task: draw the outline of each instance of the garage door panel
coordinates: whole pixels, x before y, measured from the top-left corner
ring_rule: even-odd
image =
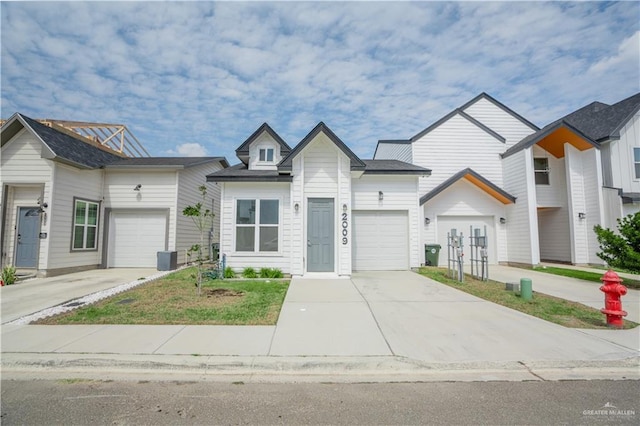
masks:
[[[465,262],[471,261],[471,255],[469,246],[470,226],[474,229],[480,229],[483,236],[485,225],[489,242],[489,248],[488,252],[490,265],[497,263],[497,249],[495,229],[493,216],[437,216],[438,236],[438,242],[442,247],[439,258],[439,266],[447,266],[447,235],[452,229],[456,229],[458,234],[462,233],[464,237],[464,254]]]
[[[157,263],[157,252],[165,250],[166,246],[166,212],[160,211],[120,211],[111,213],[109,236],[109,267],[155,267]]]
[[[409,268],[408,231],[408,216],[406,211],[353,211],[353,270],[404,270]]]

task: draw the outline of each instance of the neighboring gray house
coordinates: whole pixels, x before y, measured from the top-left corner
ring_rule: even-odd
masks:
[[[44,125],[17,112],[1,127],[0,192],[0,239],[1,265],[11,265],[36,272],[41,277],[100,267],[156,267],[156,251],[178,251],[178,263],[185,263],[185,251],[199,240],[199,235],[190,218],[182,216],[183,207],[199,202],[198,187],[206,183],[206,175],[229,166],[224,157],[161,157],[129,158],[82,136]],[[208,184],[208,194],[214,213],[219,213],[219,189],[214,185]],[[211,237],[212,242],[218,240],[220,228],[214,228]]]

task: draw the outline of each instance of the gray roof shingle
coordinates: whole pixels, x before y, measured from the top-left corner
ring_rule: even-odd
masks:
[[[140,157],[132,158],[122,159],[105,166],[109,168],[149,167],[169,167],[186,168],[216,161],[220,162],[225,168],[230,166],[229,165],[225,157]]]
[[[275,170],[248,170],[247,165],[243,163],[240,163],[225,169],[220,170],[207,176],[207,182],[291,182],[293,177],[289,174],[282,174]]]
[[[397,160],[362,160],[365,164],[364,174],[392,174],[396,175],[400,174],[407,175],[422,175],[427,176],[431,174],[431,170],[415,165]]]
[[[17,115],[20,120],[34,132],[59,160],[84,168],[98,168],[103,166],[123,159],[123,157],[114,152],[109,152],[108,148],[103,148],[95,146],[52,128],[44,125],[33,119],[18,113]]]

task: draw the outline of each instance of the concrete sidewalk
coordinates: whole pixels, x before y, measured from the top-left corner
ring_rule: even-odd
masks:
[[[362,378],[362,374],[388,375],[398,381],[402,374],[424,378],[435,372],[454,371],[450,377],[460,377],[461,370],[474,379],[509,380],[530,380],[532,365],[545,366],[551,377],[576,378],[586,376],[576,370],[588,364],[591,379],[599,368],[608,371],[623,366],[608,378],[638,378],[638,330],[579,330],[565,328],[479,299],[416,274],[405,272],[355,273],[351,279],[321,280],[292,279],[277,326],[159,326],[97,325],[49,326],[34,325],[1,327],[2,372],[48,371],[53,368],[66,373],[77,366],[88,374],[93,367],[108,372],[111,368],[141,371],[150,366],[173,371],[215,371],[248,375],[288,372],[292,374],[345,374]]]

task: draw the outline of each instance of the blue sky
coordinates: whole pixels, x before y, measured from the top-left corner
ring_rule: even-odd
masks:
[[[203,2],[1,2],[1,115],[5,119],[17,111],[32,118],[125,123],[152,155],[225,155],[232,164],[237,163],[234,150],[266,120],[292,147],[322,120],[362,158],[371,158],[378,139],[409,138],[481,92],[487,92],[534,123],[541,126],[595,100],[611,104],[640,91],[640,3],[560,2]]]

